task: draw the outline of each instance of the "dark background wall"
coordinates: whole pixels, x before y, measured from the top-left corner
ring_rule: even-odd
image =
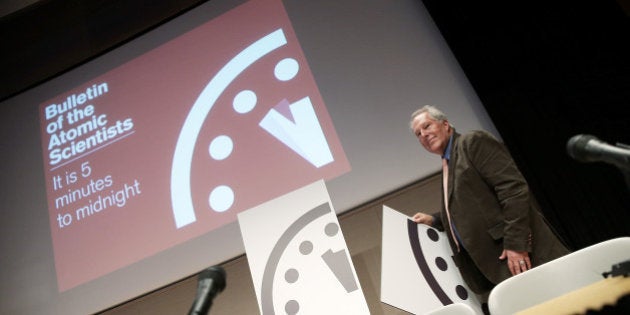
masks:
[[[630,234],[630,187],[626,186],[622,172],[614,166],[602,163],[580,163],[573,160],[565,152],[567,140],[576,134],[591,134],[606,142],[630,144],[630,20],[624,9],[627,3],[612,1],[576,1],[520,2],[516,6],[512,2],[488,3],[441,0],[422,0],[428,9],[534,191],[547,217],[572,248],[576,249],[607,239]]]
[[[486,3],[444,0],[423,0],[439,28],[475,89],[517,162],[530,183],[548,219],[570,246],[576,249],[613,237],[630,234],[630,188],[626,187],[622,173],[614,166],[602,163],[577,163],[567,156],[565,149],[566,141],[575,134],[591,134],[609,143],[630,143],[629,115],[630,111],[630,32],[627,1],[606,0],[575,2],[518,2]],[[45,0],[1,18],[0,37],[3,41],[0,59],[0,101],[98,56],[169,20],[202,2],[198,0],[166,1]]]

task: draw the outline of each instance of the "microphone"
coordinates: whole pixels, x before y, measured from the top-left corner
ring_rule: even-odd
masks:
[[[189,311],[188,315],[206,315],[210,308],[213,299],[218,293],[222,292],[226,285],[226,274],[224,269],[219,266],[214,266],[206,269],[201,272],[198,277],[198,282],[197,295]]]
[[[611,145],[606,143],[591,135],[586,135],[581,134],[571,137],[567,143],[567,153],[574,159],[581,162],[604,162],[612,164],[625,171],[630,171],[630,148],[617,144],[618,146]]]

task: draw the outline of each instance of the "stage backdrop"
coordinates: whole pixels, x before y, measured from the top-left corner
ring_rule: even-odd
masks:
[[[386,1],[213,0],[48,82],[5,101],[0,106],[0,136],[3,150],[1,201],[0,248],[5,258],[1,260],[0,314],[80,314],[95,313],[174,282],[245,253],[236,220],[238,213],[315,181],[324,180],[337,215],[439,171],[439,157],[426,153],[408,128],[409,114],[425,103],[442,106],[460,132],[472,129],[495,130],[420,1],[413,0]]]

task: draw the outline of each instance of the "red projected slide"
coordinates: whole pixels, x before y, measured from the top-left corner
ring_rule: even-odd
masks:
[[[237,213],[320,179],[330,179],[349,171],[350,167],[322,98],[280,0],[257,0],[246,3],[199,27],[40,105],[41,128],[50,221],[59,289],[64,291],[138,261],[236,220]]]

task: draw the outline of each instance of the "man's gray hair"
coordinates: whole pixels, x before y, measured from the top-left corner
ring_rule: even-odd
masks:
[[[428,113],[429,117],[430,117],[435,120],[441,121],[448,120],[447,116],[440,110],[434,106],[430,105],[425,105],[419,109],[415,111],[411,114],[411,119],[409,124],[410,128],[413,128],[413,122],[416,117],[424,113]],[[453,125],[449,123],[450,126],[453,127]]]

